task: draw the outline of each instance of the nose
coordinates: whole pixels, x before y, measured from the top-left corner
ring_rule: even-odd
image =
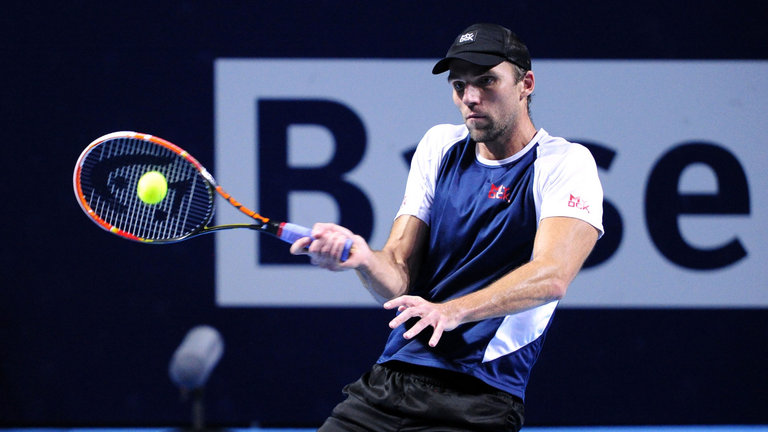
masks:
[[[468,84],[464,89],[462,96],[462,102],[466,105],[471,107],[479,103],[481,90],[478,87]]]

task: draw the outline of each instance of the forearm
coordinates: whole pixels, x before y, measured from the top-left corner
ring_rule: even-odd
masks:
[[[597,240],[597,231],[586,223],[567,218],[550,218],[543,221],[534,247],[533,258],[530,262],[508,273],[485,288],[460,298],[447,302],[446,306],[457,316],[460,322],[469,322],[521,312],[563,298],[569,285],[576,276]]]
[[[515,270],[483,289],[459,298],[442,303],[431,303],[419,296],[402,296],[384,303],[385,309],[397,309],[401,312],[389,324],[391,328],[398,327],[413,317],[420,317],[419,321],[404,333],[403,337],[407,339],[413,338],[429,325],[435,329],[429,341],[430,346],[436,346],[444,331],[451,331],[461,324],[496,317],[504,316],[530,309],[562,297],[565,289],[552,278],[552,266],[544,265],[540,260],[527,264]]]
[[[367,262],[356,269],[356,272],[364,287],[373,295],[375,299],[381,303],[392,298],[402,295],[406,293],[409,285],[409,281],[407,267],[402,262],[398,262],[391,254],[386,251],[374,251]]]
[[[569,280],[564,280],[558,273],[557,268],[546,263],[532,261],[520,267],[504,276],[483,289],[445,303],[445,307],[452,311],[459,323],[473,322],[485,319],[504,316],[528,310],[553,301],[560,300],[565,294]]]
[[[364,286],[378,301],[382,302],[406,294],[409,290],[411,282],[415,277],[425,243],[428,227],[424,222],[412,216],[401,216],[394,223],[388,241],[380,251],[372,251],[361,259],[359,264],[356,268],[358,275]]]
[[[418,321],[402,335],[407,339],[413,338],[430,325],[434,330],[429,340],[429,346],[436,346],[444,331],[451,331],[461,324],[521,312],[562,298],[565,294],[567,287],[576,275],[595,244],[598,235],[596,230],[585,222],[561,217],[545,218],[541,223],[534,244],[533,257],[530,262],[508,273],[479,291],[442,303],[432,303],[418,296],[402,296],[391,300],[382,305],[387,309],[396,309],[401,312],[390,322],[390,327],[396,328],[412,318],[419,317]]]

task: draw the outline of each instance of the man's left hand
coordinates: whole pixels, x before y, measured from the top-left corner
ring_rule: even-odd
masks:
[[[456,328],[460,324],[457,312],[453,306],[449,303],[432,303],[422,298],[423,297],[405,295],[386,302],[383,306],[386,309],[393,309],[397,308],[400,313],[389,323],[390,328],[396,328],[412,318],[417,317],[420,318],[411,328],[404,333],[404,338],[409,339],[413,338],[430,325],[434,330],[429,342],[430,347],[435,347],[439,341],[444,331],[450,331]]]

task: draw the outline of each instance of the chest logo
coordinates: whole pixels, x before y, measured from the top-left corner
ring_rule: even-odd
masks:
[[[492,183],[490,189],[488,193],[488,198],[510,202],[511,198],[511,189],[502,185],[496,185]]]

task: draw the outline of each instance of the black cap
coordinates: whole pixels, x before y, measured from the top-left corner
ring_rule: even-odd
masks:
[[[437,74],[443,73],[449,69],[450,61],[454,59],[461,59],[477,65],[492,67],[497,65],[503,61],[508,61],[527,71],[531,69],[531,61],[529,52],[525,44],[510,30],[500,25],[480,23],[472,25],[463,31],[455,40],[444,58],[439,61],[433,68],[432,73]]]

